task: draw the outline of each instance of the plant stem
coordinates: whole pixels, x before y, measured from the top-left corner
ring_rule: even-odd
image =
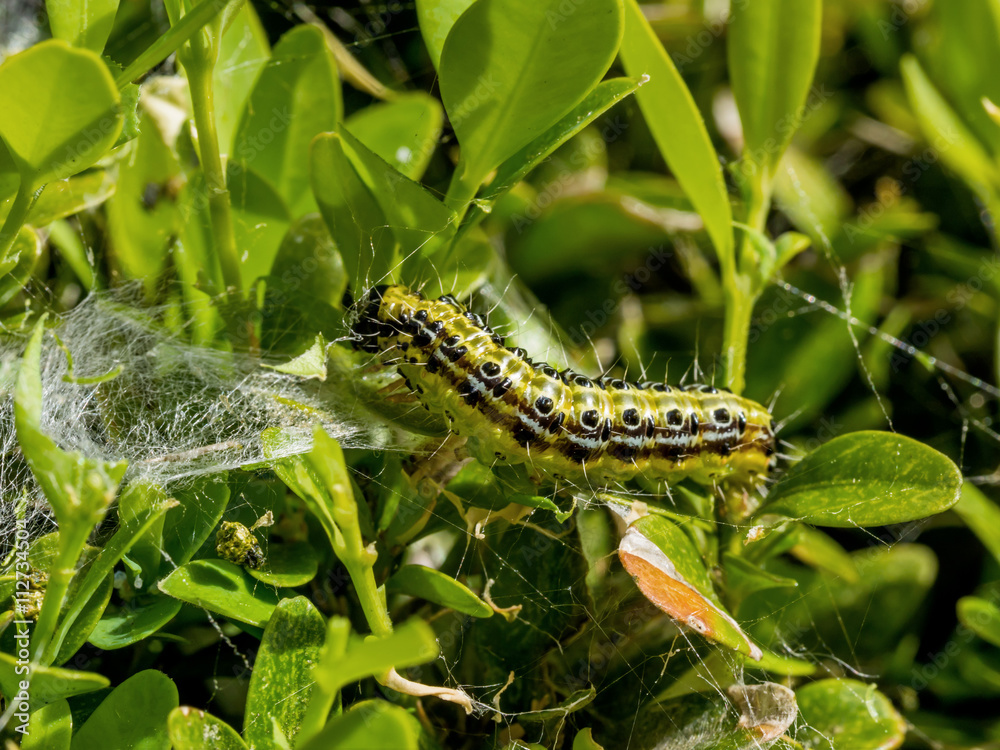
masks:
[[[741,268],[743,260],[750,256],[747,247],[750,240],[744,235],[734,262],[723,265],[723,275],[725,315],[723,349],[726,366],[726,384],[736,394],[741,394],[745,386],[746,359],[749,334],[754,306],[762,289],[756,288],[750,276]],[[770,206],[771,180],[764,175],[758,180],[753,180],[750,187],[750,200],[747,207],[746,224],[758,231],[763,231]]]
[[[239,292],[242,288],[234,234],[229,192],[226,185],[226,178],[222,163],[215,123],[213,81],[212,77],[213,65],[207,60],[200,59],[196,63],[190,62],[186,67],[198,140],[202,169],[205,177],[215,249],[225,285]]]
[[[48,579],[41,610],[32,634],[33,662],[47,666],[53,661],[57,655],[47,653],[50,641],[56,630],[63,603],[70,584],[76,572],[76,565],[81,555],[91,528],[74,518],[74,522],[65,525],[60,530],[59,550],[53,565],[48,572]]]
[[[0,261],[5,260],[26,220],[35,196],[35,192],[23,176],[13,203],[0,231]]]
[[[384,599],[380,594],[376,585],[372,565],[363,561],[346,558],[341,559],[347,569],[365,615],[366,621],[371,629],[373,636],[384,637],[391,635],[393,631],[392,623],[388,613]]]

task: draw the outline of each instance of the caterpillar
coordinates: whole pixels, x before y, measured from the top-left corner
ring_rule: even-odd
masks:
[[[354,348],[379,355],[382,364],[396,368],[407,386],[427,409],[445,416],[453,433],[469,437],[474,456],[487,463],[498,460],[512,464],[528,464],[537,476],[603,485],[626,482],[641,475],[650,480],[678,481],[688,478],[704,485],[724,481],[750,485],[773,468],[775,444],[774,425],[768,410],[759,404],[710,385],[671,386],[664,383],[635,383],[616,378],[591,378],[567,369],[560,372],[545,362],[533,362],[522,348],[509,348],[478,314],[467,309],[450,295],[430,300],[400,284],[370,288],[355,305],[352,333]]]

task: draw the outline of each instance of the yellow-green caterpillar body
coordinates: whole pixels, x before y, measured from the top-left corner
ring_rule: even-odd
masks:
[[[708,385],[671,386],[664,383],[631,383],[620,379],[592,378],[532,361],[523,349],[509,348],[476,313],[469,311],[449,295],[431,300],[401,285],[371,288],[361,299],[352,331],[357,348],[378,354],[385,365],[395,367],[418,399],[427,409],[445,415],[453,432],[470,438],[470,446],[479,460],[529,464],[536,475],[563,478],[585,485],[621,484],[641,475],[647,479],[672,482],[687,478],[706,485],[724,480],[751,485],[772,468],[775,440],[772,418],[765,406]]]

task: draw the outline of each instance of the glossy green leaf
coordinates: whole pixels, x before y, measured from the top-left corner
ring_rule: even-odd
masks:
[[[39,227],[47,225],[54,221],[100,205],[116,192],[117,184],[110,170],[95,168],[69,178],[48,184],[45,189],[34,203],[28,216],[28,223]]]
[[[248,576],[240,567],[223,560],[195,560],[177,568],[157,584],[162,592],[169,596],[241,622],[264,628],[279,600],[272,588]]]
[[[649,76],[649,80],[636,93],[637,100],[659,150],[703,220],[723,265],[732,261],[734,245],[731,208],[718,157],[709,137],[702,117],[688,89],[635,0],[625,0],[625,35],[622,43],[621,58],[629,75],[635,77]]]
[[[182,607],[182,602],[161,595],[148,604],[131,602],[120,606],[108,608],[101,619],[90,633],[87,639],[91,644],[103,650],[119,649],[131,645],[151,636],[160,630],[176,616]]]
[[[346,712],[333,718],[322,731],[296,750],[370,750],[374,748],[391,748],[395,750],[418,750],[420,737],[408,714],[401,708],[386,701],[372,700],[356,705]]]
[[[168,512],[163,529],[164,552],[175,565],[181,565],[189,561],[215,530],[229,501],[230,491],[223,474],[195,480],[185,486],[174,489],[172,494],[179,505]]]
[[[903,742],[906,732],[906,723],[887,698],[872,685],[850,679],[828,679],[808,684],[795,692],[802,723],[794,738],[808,750],[834,750],[848,747],[854,750],[879,750],[896,747]]]
[[[819,56],[822,8],[822,0],[766,0],[762,2],[738,2],[733,4],[727,39],[728,64],[731,84],[740,115],[745,143],[744,162],[763,174],[766,180],[772,175],[787,145],[804,115],[803,110]]]
[[[494,200],[525,178],[528,173],[542,162],[560,146],[618,103],[636,91],[642,85],[639,79],[617,78],[601,82],[569,113],[558,122],[502,163],[484,191],[484,199]]]
[[[85,579],[81,581],[79,576],[85,574],[87,568],[83,568],[74,580],[67,595],[72,616],[72,625],[65,628],[65,636],[58,634],[60,647],[52,663],[63,665],[70,661],[84,643],[99,622],[110,601],[113,585],[113,577],[109,574],[99,581],[95,590],[83,599],[78,592],[81,587],[87,583]]]
[[[986,145],[994,157],[1000,156],[1000,129],[983,106],[983,97],[1000,104],[1000,81],[989,73],[1000,64],[1000,46],[996,41],[1000,32],[1000,4],[995,0],[954,0],[932,5],[927,24],[920,31],[927,36],[920,39],[920,47],[930,76],[937,83],[982,144]]]
[[[966,596],[957,601],[957,611],[960,622],[981,638],[995,646],[1000,646],[1000,608],[992,601],[974,596]]]
[[[326,624],[321,614],[305,597],[281,600],[267,625],[255,661],[246,702],[244,725],[244,736],[249,744],[256,749],[279,748],[272,740],[274,735],[273,726],[277,725],[288,740],[294,742],[311,697],[313,681],[312,669],[318,658],[325,638]]]
[[[62,699],[102,689],[109,686],[110,682],[105,676],[95,673],[52,667],[39,666],[34,671],[30,688],[30,702],[33,710]],[[14,656],[0,651],[0,688],[7,697],[17,695],[20,681],[25,677],[18,673],[18,665]]]
[[[973,532],[990,553],[996,561],[1000,561],[1000,508],[977,487],[970,483],[963,483],[960,500],[953,506],[953,510]]]
[[[0,111],[5,112],[0,127],[0,136],[6,144],[26,184],[36,186],[77,173],[96,162],[115,142],[122,127],[120,96],[107,67],[95,53],[70,47],[60,40],[48,40],[8,58],[0,66]]]
[[[244,115],[247,102],[261,72],[270,59],[271,51],[267,33],[252,3],[235,0],[238,4],[238,11],[229,15],[229,24],[222,34],[219,44],[219,58],[213,69],[216,128],[220,150],[225,155],[233,156],[233,143],[236,132]]]
[[[77,47],[88,49],[96,53],[101,53],[111,32],[120,0],[89,0],[81,3],[70,0],[46,0],[49,24],[53,37],[64,40]]]
[[[72,736],[72,718],[69,705],[65,699],[41,707],[32,712],[28,724],[29,730],[23,737],[20,744],[20,750],[69,750]]]
[[[175,750],[242,750],[248,747],[236,731],[222,720],[204,711],[187,706],[179,706],[171,711],[167,719],[167,725],[170,741]],[[264,744],[255,746],[263,749]]]
[[[455,21],[442,49],[439,71],[442,98],[462,150],[462,178],[466,183],[478,185],[495,168],[569,113],[603,77],[617,52],[622,33],[622,13],[620,0],[597,0],[568,7],[559,0],[479,0]]]
[[[846,527],[887,525],[923,518],[946,510],[957,502],[962,482],[961,473],[951,460],[929,447],[910,438],[888,432],[858,432],[835,438],[811,453],[794,465],[772,488],[762,513],[781,515],[817,525]]]
[[[424,254],[432,252],[434,242],[442,231],[452,223],[452,214],[439,199],[427,189],[400,173],[348,132],[344,131],[339,136],[343,142],[343,147],[357,174],[371,192],[388,221],[404,256],[408,258],[418,249]]]
[[[494,614],[491,607],[463,584],[438,570],[424,566],[411,564],[401,567],[386,583],[387,593],[400,593],[429,601],[474,617],[489,617]]]
[[[458,18],[472,4],[473,0],[417,0],[416,5],[417,15],[420,31],[433,64],[436,69],[440,68],[441,53],[448,35]]]
[[[307,542],[297,542],[286,544],[272,543],[268,545],[264,564],[259,568],[245,570],[249,575],[257,580],[275,587],[294,587],[304,585],[316,576],[320,560],[320,556],[316,548]]]
[[[171,712],[178,704],[178,692],[173,682],[161,672],[154,670],[144,670],[130,677],[115,688],[102,702],[75,734],[71,746],[73,750],[106,750],[110,748],[134,748],[138,750],[168,750],[170,746],[167,727],[167,719]]]
[[[234,235],[240,252],[239,269],[244,286],[248,287],[259,278],[266,276],[270,273],[280,245],[291,223],[292,216],[282,197],[270,183],[250,168],[240,168],[239,164],[231,162],[227,172],[227,183],[231,196]]]
[[[438,657],[439,649],[433,630],[422,620],[415,618],[405,622],[385,638],[370,637],[361,642],[352,643],[342,655],[330,644],[340,637],[334,632],[338,625],[336,621],[331,621],[327,645],[322,652],[314,677],[329,693],[334,693],[350,683],[372,675],[381,674],[393,668],[400,669],[425,663]]]
[[[603,750],[603,746],[599,745],[594,739],[590,727],[579,731],[574,738],[572,748],[572,750]]]
[[[1000,184],[1000,176],[995,163],[977,139],[968,129],[928,77],[916,57],[908,55],[901,60],[901,72],[909,101],[926,139],[939,154],[942,161],[976,189],[983,189]]]
[[[299,218],[289,229],[279,249],[270,273],[281,282],[281,292],[286,295],[302,296],[330,306],[340,306],[348,281],[343,260],[325,225],[320,217],[314,214]]]
[[[234,141],[233,162],[258,174],[278,191],[294,218],[315,209],[316,204],[309,187],[309,144],[317,134],[335,129],[342,115],[340,87],[336,64],[320,30],[313,25],[300,25],[287,32],[275,46],[270,63],[263,70],[249,98]]]
[[[366,286],[370,282],[391,283],[390,270],[395,268],[398,256],[393,236],[383,212],[375,198],[359,176],[345,150],[343,140],[335,132],[318,136],[313,142],[310,154],[312,187],[322,216],[343,258],[345,267],[352,282],[358,286]]]
[[[389,102],[370,105],[348,117],[344,124],[347,130],[368,148],[396,170],[411,180],[420,180],[437,146],[443,122],[443,111],[437,99],[421,92],[414,92],[401,95]]]

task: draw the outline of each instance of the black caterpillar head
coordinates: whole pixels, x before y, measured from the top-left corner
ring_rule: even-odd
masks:
[[[352,344],[355,349],[377,354],[380,350],[378,338],[383,334],[384,326],[379,317],[379,311],[382,304],[384,292],[388,289],[388,285],[381,285],[372,288],[360,296],[353,308],[352,313],[356,318],[351,328],[352,338]]]

